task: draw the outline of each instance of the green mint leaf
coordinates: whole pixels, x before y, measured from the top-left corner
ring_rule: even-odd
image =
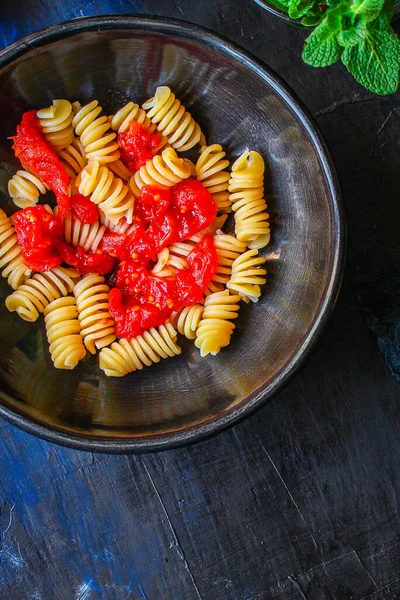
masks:
[[[377,18],[382,10],[385,0],[354,0],[351,6],[351,10],[356,14],[359,14],[363,16],[366,21],[371,21]]]
[[[290,0],[288,7],[288,13],[291,19],[299,19],[305,15],[315,4],[315,0]]]
[[[400,41],[396,35],[390,31],[381,30],[377,27],[372,23],[368,29],[367,35],[363,41],[359,44],[354,46],[346,47],[342,55],[342,61],[350,72],[359,83],[374,93],[381,95],[386,95],[396,92],[399,82],[400,52]]]
[[[367,24],[364,18],[357,15],[352,16],[356,18],[351,20],[351,21],[347,27],[340,31],[337,37],[337,41],[341,46],[346,47],[355,45],[363,41],[367,34]]]
[[[387,11],[384,9],[378,17],[374,20],[373,24],[373,28],[377,30],[393,32],[393,31],[390,25],[391,20],[392,16],[392,12]]]
[[[342,14],[345,9],[342,5],[329,9],[321,22],[314,30],[307,39],[303,50],[302,57],[305,63],[315,67],[324,67],[335,63],[340,57],[343,50],[337,40],[337,36],[341,29]]]
[[[316,27],[321,21],[324,18],[325,14],[321,9],[314,9],[308,11],[301,21],[302,24],[307,27]]]

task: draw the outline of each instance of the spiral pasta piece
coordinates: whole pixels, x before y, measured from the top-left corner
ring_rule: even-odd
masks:
[[[172,92],[170,88],[166,86],[161,86],[156,89],[155,95],[143,104],[143,108],[147,111],[147,115],[157,126],[158,131],[167,137],[169,144],[175,149],[183,152],[193,147],[198,143],[205,146],[205,138],[201,131],[200,127]]]
[[[264,276],[268,272],[261,267],[267,260],[263,257],[258,255],[258,249],[251,249],[237,257],[232,264],[232,273],[227,285],[228,289],[239,294],[241,298],[248,301],[257,302],[261,294],[261,290],[260,286],[266,284],[266,279]]]
[[[127,222],[126,218],[124,217],[116,223],[110,221],[104,213],[100,211],[100,221],[107,229],[116,233],[125,234],[129,235],[134,232],[137,226],[135,223],[131,224]]]
[[[80,138],[75,138],[72,143],[65,148],[59,151],[58,154],[63,165],[69,176],[73,178],[77,176],[87,164],[87,160],[85,151],[83,146],[79,139]]]
[[[86,351],[80,334],[81,328],[78,318],[78,312],[75,298],[71,296],[56,299],[49,303],[44,310],[46,331],[47,337],[49,344],[49,349],[55,368],[60,369],[72,369],[86,356]]]
[[[267,245],[270,239],[269,216],[264,198],[264,162],[260,154],[254,151],[246,151],[238,158],[232,166],[231,176],[229,184],[230,199],[232,203],[232,209],[235,213],[235,232],[238,239],[247,243],[248,248],[261,248]]]
[[[79,273],[75,269],[69,268],[57,267],[50,271],[42,273],[36,273],[5,299],[6,306],[10,312],[16,311],[19,316],[23,319],[30,322],[36,321],[39,316],[39,313],[43,313],[47,305],[54,300],[72,292],[76,281],[79,277]]]
[[[83,170],[77,179],[79,193],[91,197],[91,201],[97,205],[111,222],[116,223],[125,216],[128,223],[132,223],[133,209],[135,198],[130,192],[127,185],[124,184],[122,180],[115,176],[107,166],[101,166],[98,161],[91,161]]]
[[[95,348],[100,349],[110,344],[116,339],[115,330],[115,323],[109,311],[108,304],[109,286],[106,284],[103,276],[95,274],[89,274],[84,277],[75,285],[74,294],[78,311],[78,316],[81,327],[81,335],[83,338],[85,347],[93,354],[97,353]]]
[[[196,332],[201,320],[204,310],[204,306],[200,304],[195,304],[193,305],[184,307],[180,312],[176,314],[173,322],[179,333],[183,335],[189,339],[196,339]]]
[[[227,213],[231,212],[231,203],[228,188],[228,184],[230,177],[229,171],[224,170],[230,165],[229,160],[225,159],[226,154],[223,150],[221,145],[217,144],[213,144],[201,148],[199,157],[196,164],[196,177],[210,193],[218,206],[218,211],[222,213]]]
[[[0,208],[0,268],[2,276],[7,279],[10,286],[16,290],[28,279],[32,272],[24,263],[20,248],[15,231],[10,219],[6,215]]]
[[[124,181],[127,182],[129,181],[133,174],[124,164],[121,160],[122,159],[118,159],[118,160],[108,163],[108,166],[113,173],[118,177]]]
[[[143,369],[144,366],[149,366],[154,363],[158,363],[160,360],[180,354],[181,350],[176,343],[177,336],[174,328],[169,322],[157,328],[152,328],[129,341],[125,339],[121,339],[117,342],[113,343],[110,348],[104,348],[100,351],[99,358],[99,367],[104,371],[107,376],[120,377],[134,371]]]
[[[80,245],[87,251],[95,252],[98,248],[98,247],[107,228],[98,221],[91,224],[83,224],[76,218],[72,216],[71,211],[68,211],[64,219],[64,227],[65,241],[75,246]]]
[[[176,242],[172,244],[167,248],[169,253],[166,261],[166,265],[171,267],[175,269],[185,269],[187,266],[187,257],[194,248],[196,244],[190,240],[186,240],[181,242]]]
[[[169,250],[166,246],[157,256],[157,261],[151,271],[152,274],[161,277],[169,277],[174,276],[175,272],[175,268],[167,264],[169,259]]]
[[[72,105],[68,100],[62,99],[53,100],[52,106],[37,111],[37,115],[45,138],[54,146],[55,150],[61,150],[71,144],[74,139],[74,131],[72,125],[73,116]]]
[[[239,295],[231,295],[227,289],[222,291],[210,294],[205,300],[204,311],[199,325],[196,334],[195,346],[200,349],[200,355],[203,357],[209,354],[215,355],[224,347],[228,346],[235,326],[231,321],[237,318],[238,314],[240,297]]]
[[[39,199],[39,194],[45,194],[47,189],[49,189],[36,175],[25,170],[18,170],[8,182],[8,191],[14,203],[18,208],[23,209],[27,207],[36,205]]]
[[[149,133],[153,133],[157,129],[156,124],[153,123],[147,115],[144,109],[134,102],[130,101],[113,115],[109,117],[111,128],[119,133],[127,130],[129,126],[130,121],[134,120],[143,125]]]
[[[77,111],[73,119],[72,124],[76,134],[79,136],[85,151],[88,162],[96,161],[102,164],[114,161],[120,159],[120,153],[115,131],[110,131],[110,123],[106,115],[100,116],[102,109],[97,100],[93,101],[82,107],[74,103],[74,107]]]
[[[129,185],[132,192],[136,197],[140,194],[140,190],[146,185],[153,185],[163,189],[166,189],[173,186],[177,183],[191,176],[191,167],[185,159],[179,158],[174,149],[169,147],[164,149],[161,155],[156,155],[137,171],[129,181]]]
[[[246,250],[246,244],[240,241],[232,235],[220,232],[214,235],[213,240],[217,255],[217,268],[205,292],[207,296],[209,293],[222,291],[229,280],[231,276],[233,262]]]

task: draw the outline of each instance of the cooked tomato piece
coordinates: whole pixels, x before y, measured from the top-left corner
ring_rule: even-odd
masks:
[[[100,214],[98,209],[96,205],[91,201],[89,197],[78,194],[73,194],[70,199],[71,210],[74,217],[84,224],[92,224],[96,222],[99,218]]]
[[[52,145],[46,140],[41,131],[40,121],[36,115],[36,111],[29,111],[23,114],[21,124],[17,126],[17,135],[11,138],[14,142],[13,147],[16,157],[18,157],[23,167],[29,170],[38,176],[55,193],[59,209],[58,217],[63,219],[70,205],[70,201],[68,190],[70,179]]]
[[[160,134],[156,133],[149,133],[144,125],[132,119],[129,124],[128,130],[118,134],[118,141],[121,151],[121,159],[128,168],[133,172],[137,170],[152,158],[154,151],[160,146],[162,138]]]
[[[42,205],[36,205],[38,206],[28,207],[14,214],[14,226],[18,241],[25,263],[32,269],[39,272],[48,271],[62,263],[62,258],[55,245],[55,240],[59,239],[63,234],[63,228],[61,222],[47,211]]]
[[[217,213],[217,206],[214,200],[202,183],[194,179],[188,179],[180,182],[171,188],[171,212],[176,219],[178,240],[183,240],[190,237],[213,222]]]

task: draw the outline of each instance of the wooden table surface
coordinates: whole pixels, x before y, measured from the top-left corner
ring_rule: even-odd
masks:
[[[357,85],[341,65],[315,70],[302,63],[300,53],[305,34],[264,11],[251,0],[184,0],[180,2],[141,0],[2,0],[0,6],[0,45],[5,46],[28,33],[63,19],[105,13],[145,13],[179,18],[208,27],[245,47],[275,70],[291,86],[311,112],[326,141],[335,162],[343,190],[348,222],[348,253],[344,281],[335,312],[306,364],[274,399],[242,423],[200,444],[158,454],[137,456],[108,456],[75,451],[44,442],[2,421],[0,435],[0,600],[91,600],[95,599],[140,600],[383,600],[400,598],[400,386],[383,362],[375,336],[368,330],[358,297],[371,307],[380,297],[362,285],[367,280],[390,282],[398,270],[400,205],[400,97],[377,97]]]

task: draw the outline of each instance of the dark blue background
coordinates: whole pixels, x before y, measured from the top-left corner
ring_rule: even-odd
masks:
[[[400,118],[399,97],[378,98],[358,86],[339,64],[328,69],[311,69],[301,62],[300,51],[305,34],[269,15],[251,0],[184,0],[180,2],[111,0],[107,1],[2,0],[0,7],[0,46],[6,46],[26,34],[63,19],[105,13],[146,13],[175,17],[203,25],[239,43],[273,68],[292,86],[311,111],[332,152],[343,188],[349,227],[348,265],[335,314],[306,364],[279,396],[242,424],[196,446],[153,455],[115,457],[81,452],[54,446],[0,422],[0,599],[235,600],[383,600],[400,598],[400,438],[399,385],[382,362],[374,336],[367,329],[357,295],[385,346],[396,315],[382,323],[377,305],[398,271],[400,207],[399,160]]]

